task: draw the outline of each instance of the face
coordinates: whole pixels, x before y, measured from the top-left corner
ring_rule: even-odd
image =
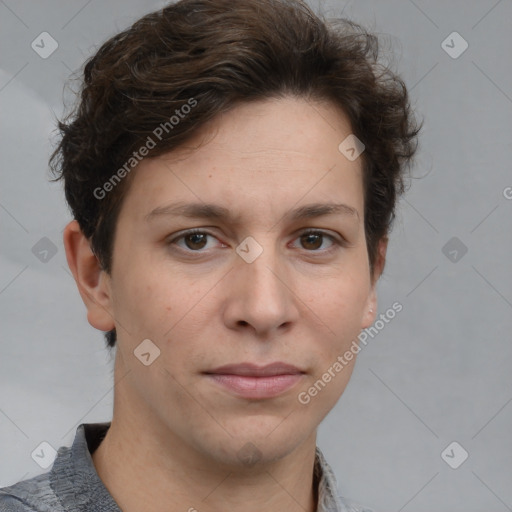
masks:
[[[131,407],[139,410],[147,428],[160,431],[218,462],[238,463],[243,446],[257,447],[260,459],[275,459],[286,455],[313,436],[318,425],[339,399],[350,377],[355,358],[334,369],[337,359],[349,350],[360,331],[374,322],[375,292],[370,274],[365,237],[361,158],[349,162],[337,147],[352,132],[347,119],[330,105],[288,98],[241,105],[216,119],[207,139],[198,138],[185,149],[139,163],[120,212],[114,246],[112,275],[106,282],[109,314],[116,320],[119,371],[126,375],[124,384]],[[161,351],[151,364],[145,365],[134,354],[143,340],[146,363]],[[309,391],[320,378],[324,385]],[[331,211],[325,205],[341,205]],[[265,371],[261,367],[279,362]]]

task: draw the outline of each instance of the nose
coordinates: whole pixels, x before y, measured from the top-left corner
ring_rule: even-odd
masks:
[[[274,250],[266,247],[263,251],[255,260],[250,263],[238,256],[234,263],[234,268],[229,275],[229,284],[226,290],[226,299],[224,311],[224,322],[230,329],[239,330],[252,330],[260,337],[267,337],[290,328],[299,318],[299,312],[298,305],[300,301],[295,292],[292,273],[286,267]]]

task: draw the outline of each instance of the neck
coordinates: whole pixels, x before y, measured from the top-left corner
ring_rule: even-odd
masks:
[[[105,438],[92,456],[93,461],[100,478],[123,512],[135,512],[141,510],[148,512],[211,512],[222,510],[233,512],[257,512],[262,511],[313,512],[317,511],[317,491],[313,476],[316,442],[316,432],[294,450],[279,459],[250,465],[240,463],[235,465],[219,461],[187,444],[174,432],[151,417],[151,411],[145,410],[142,402],[134,405],[127,397],[133,397],[133,389],[128,393],[127,379],[123,379],[125,386],[116,385],[113,420]]]

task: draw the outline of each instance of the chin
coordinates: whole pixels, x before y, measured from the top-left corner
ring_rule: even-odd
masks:
[[[308,434],[303,428],[298,429],[295,421],[293,425],[282,418],[270,417],[257,419],[253,416],[248,416],[242,421],[238,421],[236,425],[226,424],[226,429],[229,434],[210,451],[210,455],[229,466],[255,467],[255,466],[268,464],[284,458],[308,438]]]
[[[266,466],[284,458],[297,447],[293,445],[286,445],[275,443],[264,443],[264,440],[255,443],[249,440],[232,440],[231,444],[227,447],[221,447],[217,446],[214,452],[210,452],[210,456],[215,459],[216,463],[224,464],[227,468],[231,468],[235,467],[240,469],[247,468],[249,469]]]

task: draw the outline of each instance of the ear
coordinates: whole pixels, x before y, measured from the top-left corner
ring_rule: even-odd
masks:
[[[68,264],[76,282],[80,294],[87,309],[87,319],[92,326],[101,331],[109,331],[115,327],[112,309],[110,278],[101,268],[98,260],[92,251],[88,240],[82,232],[77,221],[73,220],[67,224],[62,235]]]
[[[377,301],[376,284],[382,273],[385,265],[388,242],[388,237],[384,236],[379,241],[377,250],[377,254],[374,266],[373,274],[371,277],[371,286],[366,305],[366,309],[363,315],[362,330],[372,325],[377,315]]]

